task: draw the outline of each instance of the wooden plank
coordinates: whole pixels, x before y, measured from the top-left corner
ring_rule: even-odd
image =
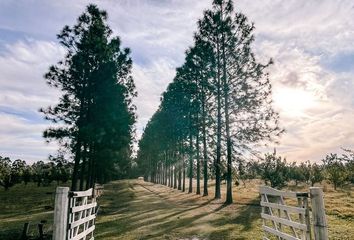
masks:
[[[28,237],[28,232],[30,224],[30,222],[25,222],[27,223],[24,223],[23,231],[22,232],[21,239],[27,239]]]
[[[277,197],[277,203],[280,204],[282,203],[282,198],[284,197],[281,196],[279,197]],[[278,211],[278,216],[276,217],[281,218],[282,212],[279,208],[277,211]],[[282,231],[283,227],[282,229],[282,224],[279,224],[279,230]]]
[[[261,196],[261,204],[264,200],[265,202],[265,196],[263,193]],[[261,208],[261,213],[265,213],[265,208],[263,205]],[[265,225],[265,221],[266,220],[262,219],[263,225]]]
[[[74,213],[85,210],[96,207],[97,206],[97,202],[95,202],[81,206],[76,206],[71,208],[71,213]]]
[[[272,220],[273,225],[278,232],[278,229],[277,222],[273,221]],[[269,202],[268,198],[266,194],[263,194],[265,199],[265,202]],[[269,214],[272,215],[273,215],[273,212],[271,208],[268,208]],[[279,240],[283,240],[279,237],[278,238]]]
[[[91,220],[95,219],[96,215],[94,214],[92,215],[91,215],[87,217],[85,217],[74,222],[70,223],[69,228],[72,229]]]
[[[288,240],[302,240],[298,238],[297,238],[285,233],[280,232],[267,226],[263,226],[263,230],[267,232],[277,236],[283,239]]]
[[[262,212],[261,216],[262,218],[279,223],[292,227],[305,231],[307,230],[307,228],[306,224],[303,224],[289,220],[282,218],[280,218],[266,214],[263,214]]]
[[[92,196],[93,192],[93,189],[91,188],[85,191],[71,191],[70,193],[72,198],[73,197],[75,198],[79,197],[83,197]]]
[[[308,227],[307,231],[306,232],[306,240],[312,240],[311,231],[311,223],[310,219],[309,210],[308,198],[304,198],[304,206],[306,211],[305,212],[305,220],[306,224]]]
[[[297,193],[295,192],[286,191],[282,191],[275,189],[272,188],[267,186],[260,186],[259,190],[260,192],[260,194],[264,194],[272,196],[280,196],[292,198],[296,198],[297,197]]]
[[[104,188],[104,186],[99,184],[97,184],[93,187],[97,190],[103,190]]]
[[[83,238],[89,234],[94,231],[95,227],[95,225],[92,226],[88,229],[75,236],[74,237],[69,239],[70,240],[79,240]]]
[[[286,211],[293,213],[298,213],[305,214],[306,210],[305,208],[301,208],[297,207],[289,206],[281,204],[266,202],[261,202],[260,205],[264,207],[269,207]]]
[[[68,196],[69,192],[69,188],[67,187],[57,187],[56,191],[55,200],[54,216],[53,233],[53,240],[59,240],[66,239],[67,237],[67,224],[68,214],[69,200]]]
[[[297,198],[298,202],[298,207],[303,207],[303,197],[299,197]],[[299,222],[302,224],[304,224],[305,220],[304,218],[304,214],[301,214],[300,212],[299,217]],[[300,238],[305,239],[306,239],[306,230],[308,229],[301,231],[301,235],[302,237]]]
[[[284,210],[285,215],[287,220],[288,220],[292,221],[291,217],[288,211]],[[294,227],[290,227],[293,233],[296,238],[299,238],[298,233],[296,232]],[[280,200],[281,200],[280,203],[284,205],[286,205],[283,197],[281,197]]]
[[[314,234],[315,240],[329,240],[328,236],[327,221],[325,212],[325,208],[323,195],[323,191],[321,188],[317,187],[310,187],[310,192],[312,207],[313,224],[314,230]]]

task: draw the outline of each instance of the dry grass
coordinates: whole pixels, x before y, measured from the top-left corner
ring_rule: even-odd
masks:
[[[160,185],[156,185],[140,181],[131,180],[114,182],[105,186],[105,195],[101,198],[102,211],[98,220],[96,235],[98,239],[120,239],[124,240],[145,239],[213,239],[219,240],[226,239],[261,239],[262,236],[260,214],[258,187],[263,182],[257,181],[246,182],[246,186],[234,187],[233,197],[235,203],[227,206],[223,205],[224,199],[218,200],[213,200],[214,191],[212,183],[209,189],[209,197],[204,197],[186,193]],[[353,239],[354,233],[354,208],[353,189],[348,189],[335,191],[327,186],[325,198],[329,227],[330,239]],[[287,189],[297,191],[307,191],[307,186],[293,187]],[[225,185],[222,185],[222,195],[225,196]]]
[[[189,194],[160,185],[156,185],[136,180],[123,180],[105,184],[105,193],[99,201],[100,205],[99,216],[97,220],[96,239],[120,239],[124,240],[163,239],[197,240],[204,239],[261,239],[262,234],[261,227],[258,187],[263,182],[257,181],[246,182],[246,186],[234,187],[234,204],[226,206],[223,203],[225,199],[213,200],[214,190],[213,182],[209,187],[209,196],[205,197],[199,196],[194,193]],[[52,211],[46,210],[44,206],[54,206],[54,196],[46,193],[53,192],[56,186],[42,187],[18,185],[6,192],[0,189],[0,239],[19,239],[24,222],[30,221],[35,224],[44,219],[48,221],[45,230],[50,233],[53,215]],[[329,227],[330,239],[353,239],[354,233],[354,190],[350,186],[336,191],[329,185],[324,183],[325,187],[325,200],[327,216]],[[288,190],[299,191],[307,191],[307,186],[291,186]],[[31,229],[33,236],[37,230],[35,225]],[[222,185],[222,196],[225,196],[225,185]]]

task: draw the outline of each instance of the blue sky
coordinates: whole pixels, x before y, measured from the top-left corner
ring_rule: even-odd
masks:
[[[73,25],[88,3],[95,3],[109,13],[109,23],[115,34],[120,36],[124,46],[131,48],[134,63],[133,72],[139,95],[135,102],[138,109],[137,135],[139,137],[145,124],[158,107],[160,95],[174,76],[175,68],[183,64],[184,52],[192,43],[193,33],[196,29],[196,20],[202,16],[203,10],[211,6],[211,0],[137,0],[75,1],[65,0],[57,1],[35,0],[0,0],[0,155],[33,161],[46,159],[49,154],[55,152],[56,144],[46,144],[41,133],[48,126],[38,112],[39,108],[55,103],[59,95],[57,91],[46,86],[43,75],[51,64],[55,64],[65,53],[56,40],[56,35],[64,25]],[[236,9],[246,14],[256,27],[256,40],[253,46],[257,56],[261,61],[272,57],[276,63],[270,69],[270,77],[274,87],[274,106],[280,113],[282,126],[288,131],[280,140],[280,145],[270,145],[269,152],[274,147],[278,147],[278,152],[290,161],[320,160],[326,153],[339,151],[341,147],[354,148],[354,3],[350,0],[287,0],[237,0],[235,4]]]

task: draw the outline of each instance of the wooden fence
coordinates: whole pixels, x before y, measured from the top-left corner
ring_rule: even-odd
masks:
[[[260,187],[261,203],[262,210],[261,215],[263,221],[263,225],[262,227],[265,233],[264,240],[274,239],[297,240],[311,240],[312,238],[311,226],[313,226],[314,232],[315,240],[327,240],[328,238],[322,190],[321,188],[310,188],[310,195],[306,192],[295,192],[281,191],[265,186]],[[311,199],[313,224],[311,225],[309,199]]]
[[[69,191],[69,187],[58,187],[56,190],[55,207],[54,212],[53,235],[53,240],[93,240],[94,238],[95,221],[97,210],[97,205],[96,198],[102,194],[103,187],[99,186],[84,191]]]

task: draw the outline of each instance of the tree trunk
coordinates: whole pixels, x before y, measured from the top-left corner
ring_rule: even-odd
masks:
[[[93,157],[91,153],[90,153],[88,159],[88,171],[87,171],[88,173],[86,177],[86,189],[88,189],[92,187],[91,184],[92,173],[93,167]],[[92,147],[90,145],[90,152],[91,152]]]
[[[173,166],[174,165],[170,164],[170,174],[169,187],[173,188]]]
[[[71,191],[75,191],[77,190],[78,174],[80,162],[81,156],[81,143],[80,136],[79,136],[75,147],[76,149],[75,148],[74,166],[72,178],[72,182]]]
[[[206,136],[205,115],[204,116],[203,119],[203,139],[203,167],[204,179],[203,196],[207,196],[208,194],[208,166],[207,151]],[[205,113],[205,109],[204,108],[206,106],[203,106],[203,113],[204,115]]]
[[[95,169],[96,163],[95,158],[92,157],[92,169],[91,176],[90,187],[93,187],[95,184],[97,179],[96,178],[96,169],[95,171],[96,167]],[[95,152],[94,147],[92,147],[93,149],[92,148],[93,154],[93,156],[95,156]]]
[[[88,161],[87,154],[87,144],[84,144],[83,156],[82,161],[80,177],[80,191],[83,191],[84,189],[85,178],[87,162]]]
[[[199,148],[199,132],[197,129],[196,142],[196,150],[197,166],[197,185],[196,194],[200,194],[200,165]]]
[[[226,31],[222,30],[223,31],[221,40],[222,42],[222,55],[223,81],[224,103],[225,125],[226,136],[227,150],[227,186],[226,203],[229,204],[233,202],[232,195],[232,155],[231,157],[232,151],[230,131],[229,109],[229,89],[227,77],[226,66],[226,61],[225,46],[226,42],[225,37],[225,32]],[[223,22],[224,22],[223,15],[223,8],[221,8],[221,17],[220,15],[222,28],[223,29]]]
[[[223,57],[223,70],[224,98],[225,110],[224,108],[225,118],[226,142],[227,142],[227,190],[226,203],[229,204],[233,202],[232,195],[232,151],[230,131],[229,109],[229,102],[228,85],[226,73],[226,62],[225,49],[224,42],[225,40],[223,38],[223,47],[222,51]]]
[[[166,154],[165,163],[165,172],[164,185],[167,186],[168,174],[168,167],[167,156]]]
[[[185,163],[185,159],[183,157],[182,169],[183,167],[182,172],[183,176],[182,191],[183,192],[185,192],[185,188],[186,178]]]
[[[177,168],[178,167],[174,166],[174,184],[173,188],[176,189],[177,187]]]
[[[221,191],[220,187],[221,183],[221,175],[220,171],[221,159],[221,89],[220,68],[220,60],[219,45],[217,42],[217,136],[216,151],[215,172],[215,199],[220,199],[221,197]]]
[[[189,151],[189,188],[188,193],[192,193],[193,189],[192,190],[193,185],[192,181],[193,175],[193,158],[192,149],[193,145],[192,140],[192,133],[190,128],[189,141],[190,148]]]
[[[206,134],[206,117],[205,104],[206,106],[205,90],[204,85],[202,85],[202,134],[203,154],[203,178],[204,182],[203,187],[203,196],[207,196],[208,194],[208,168],[207,153]]]
[[[182,178],[181,167],[179,163],[178,172],[178,190],[181,190],[182,189],[182,185],[181,187],[182,183]]]

